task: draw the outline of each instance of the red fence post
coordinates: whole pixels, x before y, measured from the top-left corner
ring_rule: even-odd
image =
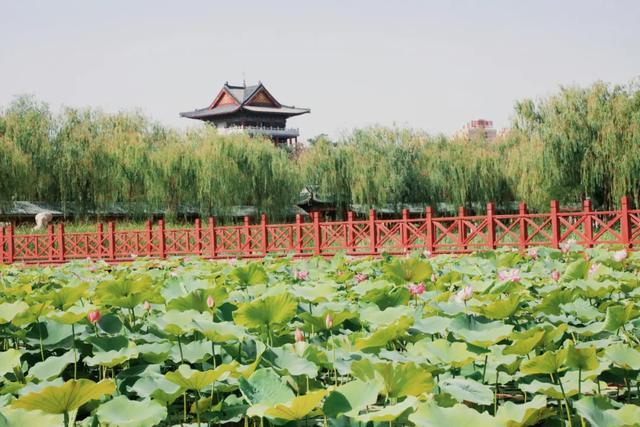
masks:
[[[295,221],[295,251],[297,254],[301,254],[302,250],[302,229],[301,222],[302,222],[300,214],[296,214]]]
[[[65,259],[66,254],[64,231],[64,224],[59,222],[58,227],[58,234],[57,238],[58,242],[58,260],[60,261],[64,261]]]
[[[14,244],[14,240],[15,236],[13,226],[14,225],[10,224],[7,231],[7,261],[9,264],[13,263],[15,259]]]
[[[559,248],[560,240],[560,230],[558,216],[559,205],[557,200],[552,200],[550,206],[551,210],[550,212],[551,228],[552,226],[551,233],[552,239],[551,244],[553,248]]]
[[[196,254],[200,256],[201,254],[202,256],[202,233],[201,222],[200,218],[196,218],[195,221],[195,236]]]
[[[261,222],[262,244],[262,251],[265,256],[267,255],[269,246],[268,243],[268,235],[267,222],[267,218],[266,214],[263,213],[261,216]]]
[[[519,219],[518,217],[520,231],[519,238],[519,246],[521,251],[527,250],[528,242],[528,223],[526,219],[527,211],[527,207],[526,203],[522,202],[519,205]]]
[[[426,243],[427,249],[430,254],[434,254],[435,247],[434,246],[435,239],[434,238],[433,215],[433,210],[431,206],[427,206],[425,209],[426,233]]]
[[[467,236],[466,230],[466,226],[464,222],[464,218],[466,215],[465,207],[461,206],[458,211],[458,216],[456,220],[458,224],[458,233],[459,243],[463,250],[467,250],[467,246],[466,242]]]
[[[244,216],[244,229],[245,241],[242,247],[243,252],[246,252],[247,255],[250,255],[252,253],[251,248],[251,239],[250,220],[249,216]]]
[[[113,221],[109,221],[107,225],[108,241],[108,256],[110,260],[114,260],[115,258],[115,254],[116,250],[115,245],[115,225]]]
[[[145,224],[146,244],[146,255],[151,257],[152,253],[152,246],[153,240],[152,227],[152,222],[151,220],[147,220]]]
[[[489,249],[496,249],[496,237],[494,217],[494,203],[487,203],[487,217],[486,215],[487,222],[487,244]]]
[[[409,218],[409,213],[408,209],[402,209],[402,222],[400,223],[401,241],[402,249],[404,253],[408,252],[409,250],[408,228]]]
[[[96,227],[97,235],[97,244],[96,246],[97,250],[97,254],[96,252],[97,259],[102,259],[103,255],[103,224],[101,223],[97,223]]]
[[[592,212],[591,205],[591,200],[583,200],[583,214],[585,217],[583,224],[584,224],[584,234],[586,239],[585,246],[589,248],[593,248],[593,230],[592,226],[593,224],[591,212]]]
[[[376,253],[378,248],[376,221],[377,218],[375,209],[370,209],[369,214],[369,220],[370,242],[370,253]]]
[[[314,243],[314,254],[320,254],[322,249],[322,241],[320,223],[320,213],[317,211],[312,213],[313,217]]]
[[[164,221],[165,220],[161,219],[158,222],[158,236],[159,244],[158,242],[159,250],[159,255],[161,259],[165,259],[166,257],[166,249],[165,232],[165,228]]]
[[[620,223],[621,235],[621,243],[626,247],[630,247],[631,239],[631,231],[629,217],[629,202],[627,196],[623,196],[621,199],[621,219]]]
[[[55,252],[55,238],[54,225],[50,223],[47,227],[48,244],[47,253],[48,258],[49,262],[54,260]],[[38,255],[37,252],[36,255]]]
[[[209,217],[208,221],[209,223],[210,246],[210,255],[212,259],[216,258],[217,256],[217,252],[216,229],[216,221],[214,217]]]
[[[354,233],[353,216],[353,212],[348,210],[347,215],[347,226],[346,224],[347,229],[346,232],[347,236],[347,241],[346,243],[347,247],[347,251],[350,253],[355,251],[354,244]]]

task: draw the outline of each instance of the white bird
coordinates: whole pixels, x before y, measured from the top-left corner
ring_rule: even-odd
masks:
[[[36,225],[34,228],[33,226],[33,230],[39,230],[44,228],[52,221],[53,215],[51,212],[41,212],[37,214],[36,213],[35,218]]]

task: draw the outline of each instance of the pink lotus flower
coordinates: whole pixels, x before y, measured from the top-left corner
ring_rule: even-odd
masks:
[[[551,272],[551,276],[552,280],[556,281],[557,283],[560,279],[560,273],[556,270],[554,270]]]
[[[622,249],[622,250],[614,252],[612,256],[615,262],[621,262],[627,258],[628,254],[626,250],[624,249]]]
[[[408,289],[411,295],[415,297],[424,293],[426,289],[424,283],[420,283],[418,284],[412,284],[408,286]]]
[[[210,295],[209,295],[206,300],[207,306],[209,309],[213,309],[215,306],[215,302],[214,298]]]
[[[173,271],[171,271],[170,274],[171,277],[176,277],[178,276],[177,272]]]
[[[325,324],[327,329],[331,329],[333,326],[333,318],[331,314],[330,313],[326,316],[325,320]]]
[[[90,311],[87,316],[89,321],[94,324],[96,324],[101,318],[102,317],[100,311],[98,310],[93,310],[95,311]]]
[[[575,239],[571,239],[561,243],[559,245],[560,251],[564,254],[568,253],[571,249],[576,243],[576,241]]]
[[[295,342],[304,342],[304,333],[298,328],[296,328],[296,330],[294,334],[295,338]]]
[[[150,311],[151,307],[151,305],[148,300],[147,302],[146,299],[143,304],[143,307],[145,311]]]
[[[424,249],[423,254],[426,258],[430,258],[432,256],[432,252],[428,250],[425,250]]]
[[[456,292],[455,300],[458,302],[465,302],[470,299],[472,298],[473,292],[473,288],[469,285],[468,285]]]
[[[232,258],[228,260],[228,262],[231,266],[235,266],[237,264],[238,260],[237,258]]]
[[[588,275],[589,277],[595,274],[599,268],[600,266],[601,265],[597,263],[593,263],[590,267],[588,271]]]
[[[537,259],[538,257],[538,249],[536,248],[529,248],[527,252],[527,254],[530,258]]]
[[[296,271],[295,275],[297,280],[303,281],[307,279],[309,275],[310,274],[306,271]]]
[[[520,274],[520,270],[518,269],[511,269],[507,270],[502,270],[498,272],[498,276],[499,280],[504,281],[512,281],[518,283],[521,279]]]
[[[138,256],[137,254],[133,253],[131,253],[130,256],[132,259],[136,259]]]
[[[355,276],[355,281],[356,279],[357,283],[360,283],[368,279],[368,275],[364,273],[357,273]]]

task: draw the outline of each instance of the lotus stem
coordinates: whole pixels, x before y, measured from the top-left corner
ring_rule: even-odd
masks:
[[[39,339],[41,358],[44,363],[45,358],[44,357],[43,345],[42,334],[42,332],[39,317],[37,318],[38,326]]]
[[[558,375],[557,380],[557,381],[561,389],[567,412],[567,417],[569,426],[572,427],[571,412],[567,396],[566,396],[562,382],[559,376]]]
[[[494,393],[494,416],[496,416],[497,412],[498,393],[499,391],[499,372],[496,368],[495,388]]]
[[[68,411],[64,411],[63,415],[64,421],[64,426],[67,427],[69,426],[69,416]]]
[[[177,334],[177,338],[179,349],[181,359],[181,363],[185,364],[184,363],[183,352],[181,344],[180,336],[178,335]]]
[[[484,362],[483,372],[482,379],[482,383],[485,383],[485,378],[487,365],[488,355],[485,355]]]
[[[74,355],[74,379],[77,379],[77,354],[75,338],[75,324],[73,323],[71,324],[72,330],[73,349]]]
[[[578,401],[581,397],[581,376],[582,370],[583,369],[579,368],[578,379]]]

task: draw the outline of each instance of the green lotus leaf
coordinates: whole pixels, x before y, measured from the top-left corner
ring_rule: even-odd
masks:
[[[331,391],[324,402],[323,409],[325,415],[332,418],[336,418],[342,415],[353,417],[359,414],[361,410],[376,403],[379,392],[379,390],[374,383],[359,380],[355,380],[338,387]]]
[[[624,306],[620,305],[607,307],[605,321],[603,329],[610,332],[615,332],[622,327],[633,318],[638,315],[638,311],[634,307],[634,303],[630,303]]]
[[[215,287],[204,289],[197,289],[183,296],[172,299],[167,304],[167,309],[181,311],[194,310],[200,312],[210,312],[210,309],[207,304],[207,300],[210,296],[214,299],[216,306],[220,307],[227,298],[228,294],[225,288],[221,286],[215,286]]]
[[[547,397],[538,395],[530,401],[522,404],[518,404],[508,401],[501,404],[498,408],[496,416],[496,420],[502,423],[507,427],[525,427],[537,425],[543,420],[554,415],[555,411],[547,406]]]
[[[461,403],[466,401],[482,405],[490,405],[493,401],[494,395],[491,388],[474,380],[465,378],[450,378],[439,382],[438,385],[442,391],[449,394]]]
[[[551,383],[543,382],[535,380],[528,384],[524,383],[519,384],[518,387],[523,391],[534,394],[543,394],[552,399],[563,399],[563,395],[562,390],[564,389],[564,394],[568,397],[572,397],[577,395],[579,390],[578,383],[578,371],[570,371],[559,379],[562,383],[563,387],[561,389],[560,385]],[[598,393],[598,385],[594,382],[590,380],[582,380],[580,384],[580,389],[581,393],[585,394]],[[601,382],[601,388],[607,385]]]
[[[98,383],[90,380],[82,379],[78,380],[70,380],[59,386],[49,386],[39,391],[30,393],[20,397],[10,405],[14,408],[20,408],[28,410],[38,410],[52,414],[63,414],[77,409],[84,404],[92,400],[100,399],[103,395],[112,395],[115,391],[115,383],[111,380],[103,380]]]
[[[401,285],[408,282],[415,283],[423,282],[431,279],[431,275],[433,274],[433,270],[429,262],[416,258],[401,259],[397,258],[384,265],[385,276],[394,283]]]
[[[132,309],[143,304],[146,301],[150,303],[161,303],[165,301],[153,285],[153,279],[149,276],[140,276],[134,279],[123,277],[116,280],[110,280],[102,283],[97,286],[95,292],[95,298],[103,305]]]
[[[564,364],[567,356],[567,349],[563,349],[556,351],[548,351],[541,355],[532,358],[523,362],[520,366],[520,372],[525,375],[544,374],[551,374],[559,372]]]
[[[554,290],[546,295],[539,304],[535,308],[536,312],[541,312],[548,315],[559,315],[563,313],[561,306],[567,304],[574,302],[576,291],[573,289],[568,289],[560,288]]]
[[[4,376],[7,372],[8,373],[12,372],[14,368],[20,366],[20,362],[21,352],[15,349],[10,349],[5,351],[0,352],[0,377]]]
[[[244,397],[252,405],[247,411],[247,415],[252,416],[263,416],[268,409],[279,404],[285,404],[291,401],[295,397],[291,389],[287,387],[273,369],[269,368],[256,370],[248,379],[242,377],[239,379],[240,389]]]
[[[245,266],[239,266],[233,269],[229,275],[229,278],[242,287],[253,285],[267,284],[269,280],[267,274],[262,266],[254,262],[255,263],[250,263]]]
[[[308,333],[315,333],[328,330],[326,326],[326,317],[330,314],[333,319],[333,327],[335,328],[339,326],[347,320],[359,317],[356,313],[349,311],[341,311],[337,312],[329,310],[323,310],[321,315],[316,316],[306,312],[300,314],[299,316],[304,323],[302,326],[302,330]]]
[[[463,339],[469,343],[481,347],[487,347],[500,341],[508,337],[513,329],[513,325],[507,325],[500,321],[496,321],[490,322],[482,321],[473,316],[460,315],[453,319],[448,329],[455,335]]]
[[[384,310],[391,307],[403,306],[407,304],[410,299],[410,294],[406,287],[395,287],[389,286],[389,287],[378,289],[373,289],[360,298],[361,301],[373,303],[377,305],[380,310]]]
[[[97,410],[97,416],[101,423],[105,423],[110,426],[127,427],[149,427],[157,425],[165,419],[167,415],[167,411],[166,407],[155,401],[151,400],[138,401],[130,400],[124,396],[118,396],[113,399],[101,405]]]
[[[595,347],[587,347],[581,346],[579,348],[571,344],[568,348],[566,360],[566,365],[570,368],[589,371],[598,368],[599,364]]]
[[[264,356],[266,359],[270,359],[279,370],[294,376],[305,375],[310,378],[315,378],[318,373],[318,367],[312,362],[298,355],[294,351],[293,346],[287,345],[281,348],[270,348]],[[269,357],[270,354],[274,357]]]
[[[138,345],[138,351],[141,357],[146,361],[150,363],[161,363],[168,359],[171,354],[172,344],[167,341],[157,341],[159,342],[149,343]]]
[[[13,303],[9,303],[5,302],[0,304],[0,324],[8,323],[12,321],[18,315],[27,311],[29,307],[29,305],[22,301],[18,301]]]
[[[101,318],[97,323],[101,330],[109,334],[117,334],[121,332],[123,327],[123,323],[118,316],[112,313],[107,313],[101,317]]]
[[[521,299],[520,295],[514,294],[505,299],[501,299],[491,303],[474,306],[470,309],[490,319],[496,320],[508,318],[514,314],[517,310]]]
[[[68,308],[64,311],[55,311],[49,312],[47,316],[48,318],[60,323],[69,325],[77,323],[87,318],[88,313],[96,309],[96,307],[91,305],[81,306],[78,305]]]
[[[586,322],[590,322],[594,320],[601,319],[603,314],[594,307],[587,301],[585,299],[579,298],[570,303],[560,305],[561,310],[566,313],[574,313],[581,321]]]
[[[87,291],[89,288],[89,283],[85,282],[82,282],[75,286],[70,286],[68,285],[54,291],[49,292],[43,296],[42,302],[46,301],[58,310],[64,311],[71,307],[79,300],[87,295]]]
[[[189,367],[189,365],[183,364],[175,371],[166,373],[165,378],[185,389],[199,391],[206,387],[210,387],[214,382],[224,380],[228,375],[230,373],[234,371],[236,366],[235,364],[223,364],[212,370],[202,371],[194,370]]]
[[[567,265],[567,267],[562,276],[562,280],[567,282],[575,280],[586,279],[588,275],[590,264],[582,258]]]
[[[287,323],[295,316],[297,308],[297,303],[289,293],[282,293],[280,294],[257,299],[251,302],[242,304],[234,313],[234,320],[239,325],[255,329],[264,327],[269,328],[273,326],[282,325]]]
[[[63,416],[58,414],[48,414],[38,410],[28,410],[7,407],[3,408],[0,408],[0,426],[5,427],[45,426],[58,426],[63,425]]]
[[[179,311],[177,310],[168,310],[167,312],[155,319],[155,322],[158,327],[171,335],[177,336],[187,334],[197,327],[193,320],[201,320],[202,317],[198,311],[194,310]]]
[[[404,305],[393,307],[389,307],[382,310],[374,305],[370,305],[359,310],[359,319],[361,323],[365,323],[372,329],[388,325],[397,321],[404,317],[414,317],[415,308]]]
[[[604,355],[616,365],[627,370],[640,370],[640,351],[634,349],[622,343],[614,344],[606,348]]]
[[[376,423],[389,422],[393,421],[404,416],[410,412],[412,412],[417,400],[414,396],[409,396],[403,401],[394,405],[387,405],[382,409],[375,411],[371,411],[354,417],[356,420],[367,423],[372,422]]]
[[[423,318],[421,319],[417,319],[412,326],[410,330],[416,330],[422,333],[432,335],[441,334],[448,329],[452,319],[447,317],[435,316]]]
[[[160,369],[158,367],[157,371],[145,372],[145,374],[136,381],[128,390],[135,392],[139,396],[145,398],[151,398],[159,401],[165,404],[170,404],[183,393],[183,389],[177,384],[168,380],[160,373]]]
[[[264,412],[265,416],[279,420],[292,421],[304,419],[307,415],[317,407],[327,393],[327,390],[318,390],[307,393],[309,394],[294,397],[291,401],[283,404],[277,404],[270,408],[269,408]]]
[[[32,366],[29,371],[29,375],[32,376],[40,381],[48,380],[57,377],[59,377],[63,370],[70,364],[74,363],[74,354],[72,350],[70,350],[60,356],[49,356],[43,361],[37,363]]]
[[[432,341],[427,339],[423,339],[413,344],[409,343],[407,346],[407,353],[412,356],[422,357],[431,364],[441,364],[450,365],[455,368],[461,367],[470,363],[476,359],[476,354],[469,351],[466,343],[460,342],[450,342],[444,339],[439,339]]]
[[[112,368],[121,364],[128,360],[137,358],[139,353],[136,345],[134,342],[130,342],[127,347],[127,348],[115,350],[103,351],[94,352],[94,355],[85,357],[83,361],[88,366],[101,366],[109,368]]]
[[[417,426],[426,427],[443,427],[462,426],[485,427],[495,427],[501,425],[494,418],[486,412],[479,412],[463,404],[457,404],[448,408],[440,407],[433,401],[419,404],[416,411],[409,416],[409,420]]]
[[[219,343],[231,341],[242,341],[247,335],[247,334],[244,328],[237,326],[232,322],[215,322],[208,320],[201,320],[197,321],[194,321],[195,329],[203,334],[208,339],[214,342]]]
[[[514,354],[523,356],[528,354],[540,343],[543,338],[545,334],[544,330],[541,331],[536,329],[532,329],[529,334],[522,336],[524,337],[515,341],[509,346],[504,349],[503,353],[506,355]]]
[[[640,418],[640,406],[630,404],[626,404],[617,410],[610,401],[602,396],[584,397],[573,404],[577,413],[584,418],[594,427],[606,427],[613,426],[630,427],[638,425]]]
[[[378,328],[377,330],[365,338],[358,338],[355,343],[355,348],[360,350],[383,347],[389,342],[405,335],[410,326],[413,324],[413,318],[407,317],[402,317],[397,321],[387,326]]]
[[[353,377],[359,380],[381,385],[381,393],[392,398],[398,398],[406,396],[417,396],[425,392],[431,391],[434,385],[432,376],[428,371],[413,363],[394,363],[390,362],[374,363],[367,359],[362,359],[352,363],[351,368]]]
[[[332,295],[336,293],[337,289],[336,285],[331,283],[324,282],[320,283],[315,283],[311,285],[300,286],[300,285],[291,286],[290,291],[295,297],[308,302],[318,303],[316,302],[330,300]]]

